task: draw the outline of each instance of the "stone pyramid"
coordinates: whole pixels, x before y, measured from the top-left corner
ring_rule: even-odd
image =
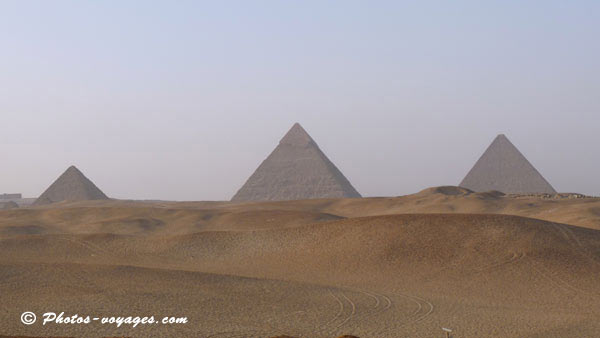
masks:
[[[232,201],[294,200],[301,199],[328,198],[357,198],[361,196],[334,164],[330,161],[300,124],[296,123],[281,140],[276,148],[262,163],[232,199]]]
[[[33,205],[43,205],[67,200],[72,201],[97,200],[105,200],[109,198],[87,178],[75,166],[71,166],[35,201]]]
[[[533,166],[508,139],[505,135],[499,134],[460,184],[460,186],[477,192],[496,190],[509,194],[519,194],[542,193],[556,194],[555,190]]]

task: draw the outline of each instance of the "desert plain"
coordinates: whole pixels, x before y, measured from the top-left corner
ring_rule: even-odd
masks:
[[[353,335],[363,338],[422,337],[445,337],[442,327],[453,329],[452,337],[600,337],[600,199],[575,195],[505,195],[495,192],[477,193],[458,187],[435,187],[408,196],[376,198],[321,199],[274,202],[147,202],[114,200],[58,203],[0,211],[0,335],[97,337],[112,336],[145,337],[272,337],[282,335],[313,338]],[[67,315],[188,317],[187,324],[138,326],[41,324],[39,314],[51,311]],[[21,323],[20,315],[27,310],[38,314],[38,322],[28,326]]]

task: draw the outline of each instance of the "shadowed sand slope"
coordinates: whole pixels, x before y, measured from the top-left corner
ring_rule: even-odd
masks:
[[[193,321],[186,327],[103,329],[102,333],[140,336],[172,334],[185,337],[246,337],[266,337],[286,334],[301,337],[332,337],[348,334],[364,337],[428,337],[439,335],[441,326],[455,327],[456,337],[592,337],[600,334],[600,324],[595,320],[600,314],[600,231],[522,217],[501,215],[409,214],[350,218],[249,230],[211,231],[169,235],[170,221],[165,222],[163,231],[140,234],[75,234],[60,230],[61,224],[56,225],[55,234],[5,234],[0,241],[0,290],[7,309],[2,315],[0,329],[11,334],[40,334],[41,326],[24,327],[18,323],[18,316],[26,307],[37,312],[59,307],[74,312],[90,312],[189,316]],[[54,328],[50,333],[86,335],[86,327]]]

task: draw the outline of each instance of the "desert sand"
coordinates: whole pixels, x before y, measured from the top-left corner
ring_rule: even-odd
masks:
[[[600,337],[600,199],[574,195],[503,195],[495,192],[479,193],[456,187],[436,187],[411,195],[391,198],[331,199],[273,202],[163,202],[107,201],[65,202],[36,207],[0,211],[0,335],[101,337],[106,336],[159,337],[333,337],[350,334],[360,337],[444,337],[443,327],[453,328],[453,337]],[[98,324],[80,325],[23,325],[19,318],[25,310],[37,313],[65,311],[66,315],[188,317],[188,324],[172,325],[111,326]]]

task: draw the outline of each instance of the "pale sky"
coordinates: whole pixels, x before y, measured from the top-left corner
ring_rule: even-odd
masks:
[[[29,197],[39,196],[71,163],[77,166],[109,196],[117,198],[187,200],[222,200],[231,198],[295,121],[300,123],[363,196],[391,196],[409,194],[430,186],[457,185],[497,134],[504,133],[558,191],[600,195],[600,1],[102,1],[1,1],[0,9],[0,193],[20,192]]]

